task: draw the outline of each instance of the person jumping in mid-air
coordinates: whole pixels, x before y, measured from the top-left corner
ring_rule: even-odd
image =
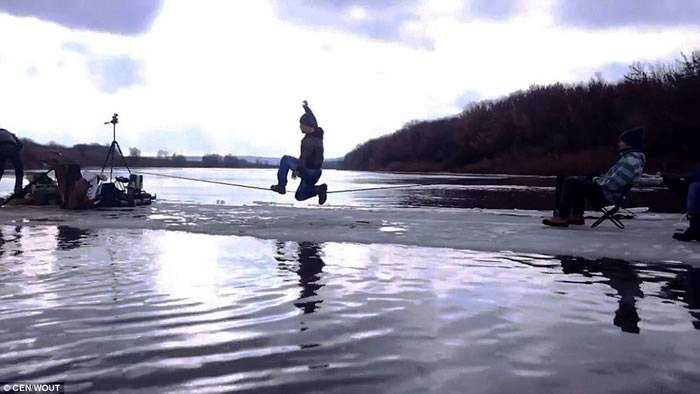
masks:
[[[295,194],[296,200],[301,201],[317,196],[320,204],[325,204],[327,197],[327,187],[326,183],[315,186],[321,176],[324,157],[323,139],[324,135],[324,130],[318,126],[316,118],[308,105],[307,101],[303,101],[304,114],[300,117],[300,129],[305,135],[301,142],[301,154],[299,159],[286,155],[281,158],[277,175],[278,183],[269,187],[274,191],[281,194],[286,194],[287,177],[288,171],[292,170],[292,178],[301,177],[301,182]]]

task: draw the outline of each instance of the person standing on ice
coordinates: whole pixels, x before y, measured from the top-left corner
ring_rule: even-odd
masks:
[[[625,187],[634,183],[641,177],[646,160],[645,156],[642,151],[644,138],[644,128],[634,128],[621,133],[618,143],[619,159],[604,175],[595,177],[561,177],[558,181],[556,195],[557,197],[555,215],[542,221],[545,225],[557,227],[566,227],[570,224],[581,225],[585,224],[583,215],[585,200],[590,200],[597,204],[611,204],[618,200],[624,192]]]
[[[321,176],[324,157],[324,149],[323,144],[324,130],[319,127],[315,116],[305,100],[303,104],[304,113],[300,119],[300,131],[305,134],[301,142],[301,150],[299,158],[286,155],[281,158],[277,175],[278,183],[269,188],[280,194],[286,194],[287,176],[291,169],[293,179],[300,177],[301,181],[295,193],[295,200],[302,201],[317,196],[320,205],[325,204],[327,197],[327,184],[316,185]]]
[[[0,178],[1,180],[5,170],[5,163],[9,160],[13,165],[15,173],[15,179],[14,194],[21,194],[24,174],[24,169],[20,154],[23,144],[21,140],[12,133],[5,129],[0,128]]]
[[[687,213],[689,221],[689,227],[683,232],[678,232],[673,234],[673,238],[680,241],[696,241],[700,242],[700,169],[693,174],[681,178],[665,175],[663,176],[664,182],[671,190],[686,198]]]

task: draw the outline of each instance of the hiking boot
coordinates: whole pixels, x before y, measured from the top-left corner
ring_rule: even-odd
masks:
[[[322,184],[318,186],[318,192],[319,204],[322,205],[326,202],[327,198],[327,186],[326,184]]]
[[[700,241],[700,233],[697,231],[692,230],[694,229],[689,228],[684,232],[678,233],[674,233],[672,237],[677,240],[686,242],[693,241]]]
[[[585,225],[585,220],[583,216],[580,216],[576,217],[572,217],[568,219],[568,224],[571,225]]]
[[[287,187],[276,184],[275,185],[271,185],[270,188],[271,190],[283,195],[286,194],[286,188]]]
[[[542,220],[542,224],[549,226],[556,227],[568,227],[569,221],[569,220],[564,218],[558,217],[553,217]]]
[[[695,216],[691,216],[690,221],[690,226],[685,232],[673,234],[673,238],[677,240],[686,242],[695,240],[696,241],[700,241],[700,217],[696,218]]]

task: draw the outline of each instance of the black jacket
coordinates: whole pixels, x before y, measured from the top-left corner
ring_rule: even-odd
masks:
[[[21,149],[23,145],[22,141],[15,135],[7,130],[2,128],[0,128],[0,143],[12,144],[16,145],[19,149]]]
[[[323,133],[322,128],[318,128],[314,133],[308,134],[302,139],[300,159],[304,168],[311,169],[321,169],[324,160]]]
[[[324,150],[323,143],[324,131],[319,127],[315,116],[311,110],[307,105],[304,105],[305,114],[300,119],[300,124],[310,126],[315,128],[315,132],[305,135],[301,143],[301,149],[300,160],[304,168],[309,169],[317,170],[321,169],[324,159]]]

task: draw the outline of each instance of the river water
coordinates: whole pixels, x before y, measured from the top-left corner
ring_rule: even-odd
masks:
[[[555,179],[551,177],[502,175],[389,173],[324,170],[320,183],[327,183],[330,191],[383,187],[394,187],[400,185],[422,185],[418,187],[399,188],[377,191],[329,194],[328,205],[360,207],[432,207],[548,210],[552,208]],[[281,195],[271,192],[148,175],[145,175],[144,188],[156,194],[161,201],[208,204],[239,205],[262,204],[280,204],[304,207],[317,205],[316,197],[301,203],[294,200],[294,191],[299,182],[290,180],[287,195]],[[151,173],[240,184],[266,188],[276,182],[276,169],[262,169],[148,168],[135,170]],[[684,202],[663,187],[645,187],[634,190],[630,198],[630,206],[645,207],[657,212],[685,212]],[[8,171],[0,185],[0,195],[10,193],[13,183],[12,171]]]
[[[462,250],[379,244],[295,242],[145,229],[83,229],[59,225],[0,226],[0,382],[66,381],[68,392],[348,392],[531,393],[554,392],[698,392],[700,386],[700,270],[676,261],[646,262]],[[160,200],[212,204],[311,204],[294,202],[292,197],[163,178],[147,178],[146,188],[158,194]],[[499,177],[446,177],[435,175],[428,179],[409,175],[326,172],[330,190],[441,180],[453,191],[478,178],[482,184]],[[370,192],[333,196],[332,204],[358,206],[434,206],[420,201],[446,201],[434,196],[408,203],[400,193],[377,197]],[[157,170],[168,173],[264,186],[270,183],[271,170],[258,170],[232,175],[226,170]]]
[[[658,264],[415,247],[329,243],[300,243],[155,230],[83,230],[64,226],[2,227],[0,252],[0,380],[20,382],[66,381],[70,392],[221,392],[238,390],[268,392],[691,392],[700,388],[700,270],[677,263]]]

